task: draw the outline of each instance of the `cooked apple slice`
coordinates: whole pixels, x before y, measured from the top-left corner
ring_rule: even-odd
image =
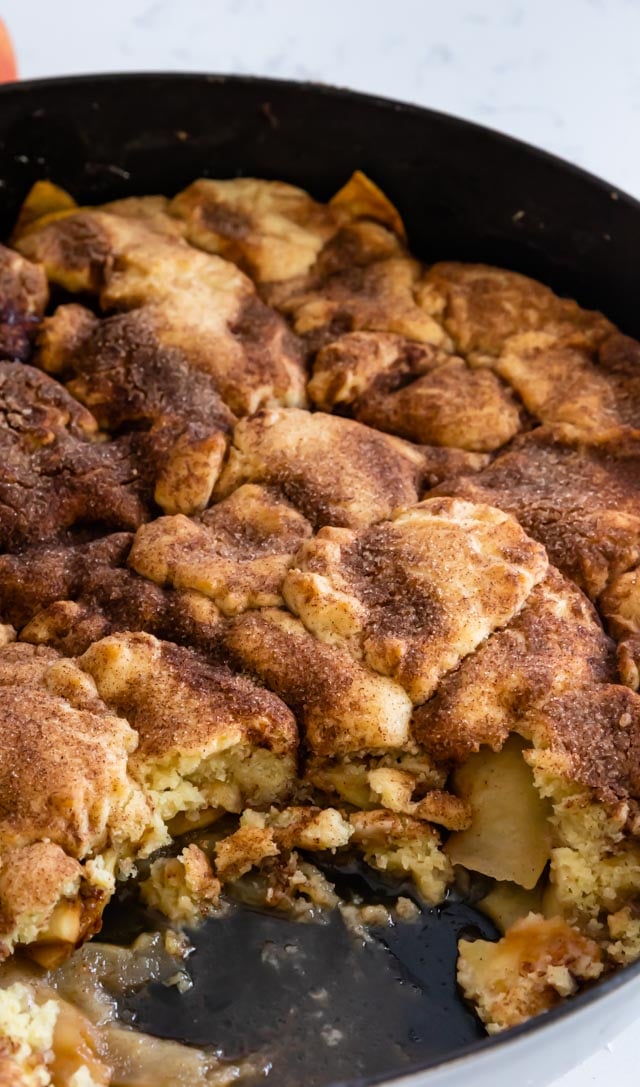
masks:
[[[510,881],[526,889],[534,888],[549,858],[550,846],[548,819],[550,808],[535,789],[531,770],[522,758],[523,740],[513,735],[499,752],[483,748],[454,773],[453,790],[468,803],[472,812],[472,823],[467,829],[451,835],[444,848],[451,862],[502,881]]]
[[[495,886],[478,904],[478,908],[489,917],[503,934],[517,921],[531,913],[541,913],[541,907],[543,899],[543,892],[541,887],[537,886],[530,890],[511,882],[496,882]]]

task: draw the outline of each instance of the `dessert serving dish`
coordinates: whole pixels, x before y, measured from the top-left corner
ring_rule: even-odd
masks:
[[[256,1083],[317,1085],[494,1083],[501,1073],[542,1085],[634,1017],[640,944],[640,315],[632,258],[640,241],[640,207],[615,189],[516,141],[428,111],[331,89],[233,77],[134,75],[54,80],[0,90],[0,180],[4,194],[0,298],[0,1082],[36,1087]]]

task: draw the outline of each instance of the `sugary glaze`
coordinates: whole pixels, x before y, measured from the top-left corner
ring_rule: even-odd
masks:
[[[0,944],[5,959],[17,949],[51,969],[94,933],[115,886],[153,858],[140,895],[179,924],[224,910],[224,887],[255,873],[267,904],[295,912],[335,908],[340,898],[309,857],[353,850],[374,868],[413,883],[426,905],[441,903],[460,866],[494,881],[484,907],[506,934],[498,944],[461,942],[458,982],[491,1031],[518,1023],[640,953],[640,590],[640,347],[606,320],[515,272],[448,262],[426,268],[409,254],[400,215],[373,183],[358,172],[326,206],[284,182],[198,180],[172,200],[143,196],[85,209],[46,181],[34,186],[0,264]],[[56,1072],[55,1023],[64,1015],[39,982],[22,979],[0,992],[0,1078],[9,1083],[81,1087],[119,1081],[106,1061]],[[190,830],[215,826],[234,815],[234,827],[154,859],[154,852]],[[81,299],[48,306],[49,284]]]

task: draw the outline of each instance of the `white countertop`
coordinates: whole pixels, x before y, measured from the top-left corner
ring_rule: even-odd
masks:
[[[83,0],[4,0],[1,10],[15,43],[22,78],[94,71],[171,69],[248,73],[324,81],[415,102],[478,121],[544,147],[587,168],[640,198],[640,0],[322,0],[317,5],[304,0],[112,0],[104,4]],[[636,1087],[639,1077],[635,1031],[640,1024],[636,1025],[553,1087]]]

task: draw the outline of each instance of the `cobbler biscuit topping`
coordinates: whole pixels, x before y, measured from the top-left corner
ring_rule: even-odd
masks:
[[[86,209],[47,181],[34,186],[0,265],[0,956],[26,955],[42,969],[0,987],[0,1073],[21,1084],[118,1084],[120,1041],[71,1006],[46,978],[94,934],[117,886],[140,875],[140,898],[180,926],[213,914],[223,925],[227,896],[250,879],[254,902],[301,917],[345,907],[319,861],[352,854],[391,880],[410,882],[426,907],[441,904],[463,869],[484,879],[481,907],[504,935],[499,941],[460,941],[458,984],[491,1032],[538,1014],[640,952],[640,369],[640,347],[603,317],[512,271],[448,262],[426,267],[410,254],[399,214],[375,184],[358,172],[327,205],[289,184],[251,179],[196,181],[174,198],[136,197]],[[204,1059],[192,1082],[220,1081]],[[85,1039],[82,1059],[68,1056],[74,1031]],[[66,292],[61,305],[49,305],[49,285]],[[400,898],[397,918],[412,913]]]

